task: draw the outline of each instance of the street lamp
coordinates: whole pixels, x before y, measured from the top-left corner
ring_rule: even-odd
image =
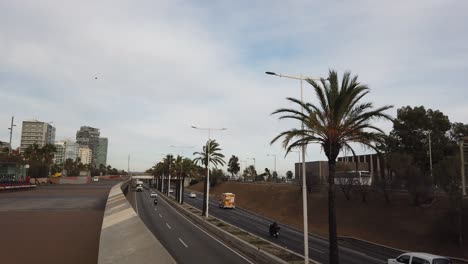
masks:
[[[181,168],[180,173],[179,179],[180,183],[180,185],[178,189],[178,200],[180,204],[183,204],[183,187],[184,183],[182,179],[183,167],[183,160],[182,161],[180,165]],[[191,149],[195,147],[193,146],[179,146],[171,145],[170,147],[174,148],[185,149]],[[181,158],[183,159],[182,155],[182,153],[180,153]]]
[[[432,159],[432,149],[431,136],[431,132],[433,131],[428,130],[423,132],[425,133],[424,134],[428,136],[429,151],[430,167],[430,176],[431,180],[433,180],[433,176]]]
[[[274,154],[267,154],[267,156],[273,156],[274,158],[274,170],[276,173],[276,155]]]
[[[247,161],[243,160],[238,161],[240,162],[240,167],[241,175],[243,178],[243,180],[245,180],[243,176],[242,163],[244,163],[244,171],[247,167]]]
[[[307,198],[306,179],[306,175],[305,152],[305,145],[302,145],[302,185],[303,207],[303,218],[304,240],[304,251],[305,263],[309,263],[308,233],[308,226],[307,203]],[[266,74],[276,76],[281,78],[281,77],[298,80],[300,81],[300,89],[301,103],[304,104],[303,97],[303,81],[308,79],[315,80],[320,80],[320,78],[316,78],[306,77],[302,75],[298,76],[293,76],[285,75],[267,71]],[[303,115],[304,109],[302,106],[301,111]],[[302,122],[302,129],[304,129],[304,125]]]
[[[12,139],[13,127],[17,125],[14,124],[14,116],[12,116],[11,123],[10,129],[9,127],[8,130],[10,130],[9,146],[9,154],[11,154],[12,148]]]
[[[205,215],[208,220],[209,214],[208,215],[209,207],[209,184],[210,164],[210,141],[211,131],[223,131],[228,129],[226,128],[203,128],[197,127],[192,125],[191,127],[194,129],[208,131],[208,142],[206,152],[207,164],[207,168],[206,187],[206,194],[204,198],[205,200],[205,204],[206,208]]]
[[[417,129],[413,131],[421,132],[428,137],[428,147],[429,153],[430,171],[430,176],[431,180],[433,180],[433,176],[432,159],[432,150],[431,135],[432,131],[430,130]]]
[[[254,166],[255,170],[256,168],[256,159],[254,158],[245,158],[248,159],[253,160]]]

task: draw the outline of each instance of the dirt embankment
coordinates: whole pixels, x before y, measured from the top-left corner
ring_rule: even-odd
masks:
[[[406,194],[395,194],[391,196],[391,203],[387,205],[381,193],[370,193],[367,203],[362,203],[359,194],[353,194],[351,201],[347,201],[338,188],[337,191],[336,206],[338,230],[339,236],[352,236],[398,248],[414,251],[421,251],[458,257],[468,258],[468,207],[466,202],[463,221],[464,233],[466,241],[463,247],[456,246],[456,225],[455,216],[450,214],[448,198],[439,196],[431,208],[421,208],[413,206],[410,197]],[[292,184],[265,184],[226,182],[213,187],[210,191],[212,195],[218,195],[224,192],[232,192],[236,194],[236,202],[238,206],[255,212],[289,225],[302,229],[302,195],[300,187]],[[308,204],[309,232],[326,236],[328,232],[328,220],[327,197],[326,191],[308,193]],[[188,188],[197,191],[203,192],[203,184],[199,183]]]

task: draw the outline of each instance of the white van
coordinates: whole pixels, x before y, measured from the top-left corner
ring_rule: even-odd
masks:
[[[388,259],[388,260],[387,264],[452,264],[451,260],[445,257],[426,253],[407,253],[400,255],[398,258],[394,259]]]
[[[143,190],[143,185],[142,184],[138,184],[136,187],[136,191],[138,192],[142,192]]]

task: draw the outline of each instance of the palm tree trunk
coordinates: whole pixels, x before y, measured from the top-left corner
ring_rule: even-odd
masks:
[[[207,194],[207,178],[205,174],[204,181],[204,194],[203,199],[202,214],[205,215],[206,215],[206,210]],[[208,170],[208,168],[206,165],[206,170]]]
[[[335,190],[334,179],[336,168],[336,159],[330,159],[328,163],[329,167],[328,188],[328,203],[329,237],[329,264],[339,264],[339,255],[338,249],[337,230],[336,220],[335,205]]]

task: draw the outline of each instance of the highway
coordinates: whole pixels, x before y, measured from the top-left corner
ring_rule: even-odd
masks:
[[[209,211],[210,215],[216,217],[256,235],[302,255],[304,251],[303,246],[303,231],[278,223],[281,228],[279,238],[270,237],[268,233],[268,226],[274,221],[261,216],[238,207],[234,209],[223,209],[218,207],[217,202],[211,196]],[[386,263],[387,259],[391,257],[396,257],[395,253],[380,247],[372,247],[360,245],[354,245],[348,242],[340,242],[340,262],[346,264],[353,264],[372,263],[379,264]],[[309,257],[314,260],[323,263],[328,263],[328,240],[318,236],[309,235]],[[186,191],[184,201],[189,204],[199,209],[202,209],[203,197],[203,193],[196,193],[198,198],[189,198],[190,191]]]
[[[162,198],[158,199],[159,203],[155,206],[153,203],[154,198],[150,198],[150,192],[147,188],[142,192],[135,192],[131,190],[128,195],[130,199],[135,201],[135,208],[138,215],[155,236],[165,247],[178,263],[203,263],[210,264],[221,263],[230,264],[253,263],[245,257],[233,250],[182,215],[169,205]]]

